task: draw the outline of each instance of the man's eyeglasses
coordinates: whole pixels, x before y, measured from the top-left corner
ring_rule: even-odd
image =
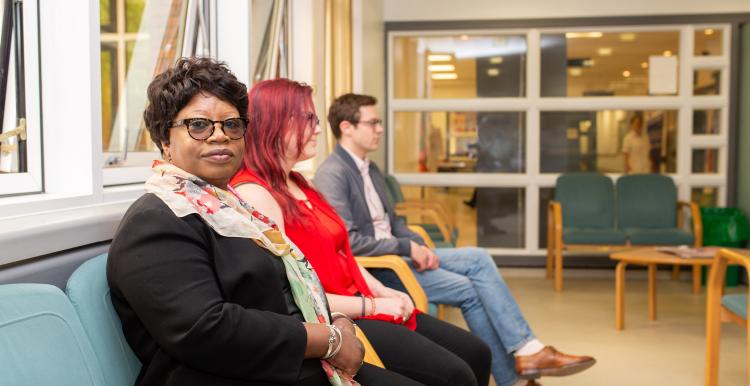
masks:
[[[372,120],[362,121],[353,122],[356,124],[367,124],[374,128],[377,126],[382,126],[383,124],[383,120],[381,119],[370,119]]]
[[[186,118],[172,123],[172,127],[176,127],[182,125],[186,126],[189,136],[196,140],[205,140],[211,137],[215,130],[215,124],[219,123],[225,135],[232,140],[240,139],[244,136],[248,122],[248,118],[231,118],[221,121],[215,121],[205,118]]]

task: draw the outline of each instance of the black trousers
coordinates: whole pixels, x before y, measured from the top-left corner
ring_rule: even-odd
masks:
[[[475,385],[484,386],[488,384],[491,364],[491,352],[487,345],[468,331],[425,314],[418,314],[417,319],[417,330],[412,331],[403,326],[375,320],[358,320],[357,324],[363,331],[385,365],[386,369],[405,376],[426,385],[444,386]]]
[[[365,363],[359,371],[355,379],[363,386],[423,386],[423,384],[406,377],[395,372]],[[318,366],[320,369],[314,373],[298,380],[296,386],[331,386],[321,366]]]

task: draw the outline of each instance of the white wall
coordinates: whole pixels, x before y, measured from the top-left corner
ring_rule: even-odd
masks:
[[[467,0],[459,2],[452,0],[384,0],[384,20],[389,21],[502,19],[596,17],[613,16],[694,14],[737,13],[750,12],[750,0],[700,0],[632,0],[626,1],[604,0],[533,0],[529,1],[507,0]]]
[[[360,4],[353,10],[361,12],[359,17],[354,15],[353,31],[361,27],[361,45],[357,49],[355,37],[354,57],[354,92],[375,96],[378,100],[378,109],[383,119],[385,119],[385,103],[386,99],[384,75],[385,71],[384,26],[383,10],[384,6],[384,0],[354,0]],[[379,165],[380,169],[385,171],[385,138],[383,138],[379,149],[369,155],[370,159]],[[360,57],[359,63],[356,57],[359,53]]]

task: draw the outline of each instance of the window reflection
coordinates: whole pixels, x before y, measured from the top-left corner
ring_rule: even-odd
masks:
[[[692,173],[718,173],[718,149],[693,149],[692,156]]]
[[[702,207],[714,207],[718,205],[718,187],[693,187],[691,190],[691,201],[696,203]]]
[[[719,134],[720,110],[718,109],[708,109],[706,110],[694,110],[693,115],[693,134]]]
[[[694,56],[718,56],[722,55],[722,51],[723,33],[722,29],[714,28],[697,29],[694,34]]]
[[[571,32],[564,34],[542,34],[541,39],[541,95],[547,97],[614,96],[642,96],[654,93],[663,94],[666,92],[650,90],[649,86],[650,66],[651,58],[677,56],[679,47],[679,31],[629,32],[608,32],[588,31],[586,32]],[[678,68],[667,69],[676,80]],[[664,72],[657,75],[663,77]]]
[[[448,216],[458,230],[457,246],[477,246],[491,248],[524,248],[525,228],[525,188],[486,188],[401,185],[402,191],[406,200],[438,201],[451,212]],[[414,224],[424,221],[416,217],[409,217],[406,222]]]
[[[117,166],[124,162],[124,156],[128,151],[143,152],[155,151],[156,148],[142,122],[142,113],[146,103],[145,88],[154,75],[162,71],[180,55],[182,46],[180,37],[184,35],[184,27],[188,0],[176,0],[157,2],[142,0],[100,0],[102,107],[102,147],[104,151],[121,155],[108,160],[109,166]]]
[[[693,81],[693,95],[720,95],[720,84],[721,70],[705,69],[695,70]]]
[[[622,173],[626,172],[625,153],[630,153],[630,173],[674,173],[676,168],[677,112],[672,110],[640,111],[605,110],[595,111],[541,112],[541,133],[540,165],[542,173],[559,173],[581,171],[596,171],[606,173]],[[640,133],[635,132],[640,126]]]
[[[487,97],[520,97],[525,95],[525,64],[527,47],[524,35],[461,35],[457,36],[416,37],[398,37],[394,39],[394,94],[396,98],[464,98]]]
[[[394,158],[396,172],[414,173],[419,172],[466,172],[521,173],[525,172],[525,114],[518,112],[395,112],[394,133],[396,139]]]

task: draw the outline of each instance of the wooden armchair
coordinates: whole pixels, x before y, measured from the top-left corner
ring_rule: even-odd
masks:
[[[458,235],[458,230],[455,224],[455,220],[446,206],[442,203],[438,201],[422,200],[406,200],[402,192],[400,185],[396,178],[391,175],[386,175],[385,177],[387,198],[393,203],[397,215],[412,219],[417,219],[415,223],[423,227],[435,242],[441,247],[455,247],[456,239]]]
[[[721,322],[733,322],[747,329],[748,301],[750,294],[723,295],[725,277],[727,265],[731,263],[740,265],[750,272],[750,253],[746,251],[742,252],[728,249],[720,249],[715,256],[709,275],[707,293],[706,332],[706,355],[704,379],[704,386],[718,386],[719,351],[721,330]],[[747,382],[750,386],[750,375]],[[750,362],[750,356],[746,360]],[[750,355],[750,344],[748,348]]]

